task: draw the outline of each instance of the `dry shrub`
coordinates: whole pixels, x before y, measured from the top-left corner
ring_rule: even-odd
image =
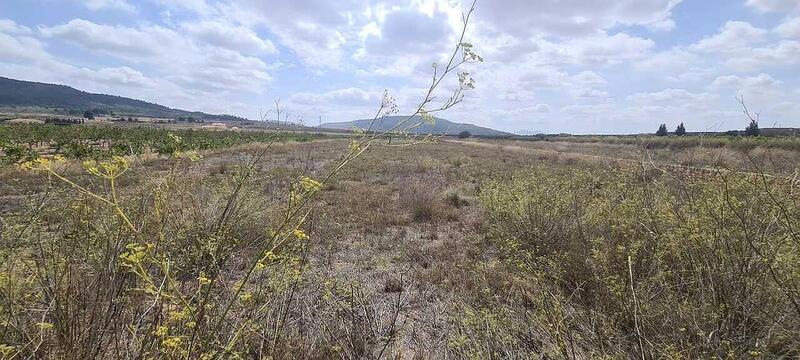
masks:
[[[410,217],[413,222],[434,222],[440,220],[444,220],[449,221],[457,219],[458,215],[455,210],[447,205],[437,191],[433,188],[437,184],[423,182],[424,180],[410,181],[402,187],[400,191],[400,206],[410,214]]]
[[[505,296],[490,306],[504,306],[502,318],[481,314],[500,322],[504,341],[489,349],[459,348],[464,354],[484,350],[490,353],[506,351],[540,354],[544,351],[524,342],[532,335],[512,323],[523,314],[534,315],[532,322],[551,338],[552,352],[570,358],[582,353],[589,357],[674,357],[683,358],[765,356],[770,357],[795,357],[800,355],[800,286],[800,260],[795,255],[798,242],[796,231],[800,214],[796,189],[786,180],[737,173],[705,174],[686,177],[657,176],[658,172],[641,173],[638,169],[593,172],[539,168],[521,173],[511,181],[494,182],[482,188],[482,203],[487,207],[490,245],[502,257],[502,267],[516,278],[497,290]],[[496,341],[497,336],[465,331],[472,344]],[[480,313],[486,304],[469,307]]]

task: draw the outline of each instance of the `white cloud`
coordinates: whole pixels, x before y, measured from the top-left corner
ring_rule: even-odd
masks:
[[[290,99],[293,103],[307,105],[328,105],[361,106],[372,106],[377,108],[381,103],[382,97],[382,93],[374,91],[368,91],[357,88],[345,88],[322,93],[298,93],[293,95]]]
[[[192,35],[200,42],[246,54],[273,54],[277,52],[276,48],[270,40],[261,38],[257,33],[252,30],[242,26],[238,26],[228,23],[220,21],[201,21],[199,22],[186,22],[181,24],[181,28],[184,32]]]
[[[681,89],[666,89],[658,92],[646,93],[638,93],[626,97],[626,101],[647,105],[672,106],[707,104],[716,98],[712,95],[707,93],[694,93]]]
[[[132,12],[136,11],[136,7],[128,2],[127,0],[82,0],[81,3],[89,9],[95,11],[107,9],[120,10],[128,12]]]
[[[702,52],[723,53],[738,50],[760,42],[764,39],[767,34],[767,30],[757,28],[746,22],[734,21],[728,21],[720,30],[718,34],[701,40],[697,43],[691,46],[691,49]]]
[[[32,34],[31,29],[27,27],[19,25],[12,20],[4,19],[0,19],[0,32],[8,34],[15,34],[28,35]]]
[[[591,71],[584,71],[572,77],[572,79],[581,84],[589,86],[599,86],[606,85],[608,81],[601,76],[595,72]]]
[[[726,87],[731,88],[750,88],[748,89],[756,88],[765,89],[774,87],[780,85],[782,82],[765,73],[764,73],[751,77],[742,77],[735,75],[721,76],[716,78],[712,83],[712,87],[718,88],[722,88]]]
[[[542,40],[538,44],[539,50],[534,53],[534,58],[536,62],[552,64],[594,65],[601,65],[618,64],[622,62],[640,59],[644,58],[655,45],[654,41],[633,36],[623,33],[618,33],[611,36],[605,34],[601,34],[554,43]]]
[[[682,0],[619,0],[598,6],[597,1],[585,0],[551,1],[506,0],[504,1],[489,1],[481,2],[477,18],[479,22],[495,31],[515,34],[524,38],[538,33],[542,33],[559,37],[577,37],[595,34],[599,31],[611,28],[618,25],[648,25],[664,29],[670,27],[669,20],[672,9]]]
[[[783,37],[788,38],[793,38],[800,39],[800,17],[786,18],[780,25],[775,28],[775,31]]]
[[[219,15],[217,10],[205,0],[149,0],[152,2],[171,10],[187,10],[198,14],[205,17],[215,15]]]
[[[141,29],[122,26],[110,26],[97,24],[83,19],[74,19],[65,24],[49,27],[41,27],[40,31],[45,37],[61,39],[81,46],[86,49],[128,58],[145,59],[157,56],[167,50],[185,46],[184,42],[178,34],[164,27],[154,26]]]
[[[792,65],[800,63],[800,41],[795,41],[785,40],[771,46],[755,48],[727,61],[727,65],[738,70],[744,71],[757,69],[768,66],[779,66]]]
[[[379,33],[374,35],[368,35],[365,40],[365,56],[396,56],[400,55],[437,53],[448,45],[446,41],[452,32],[446,21],[446,14],[438,13],[429,16],[415,9],[399,9],[386,15],[379,29]]]
[[[271,78],[267,71],[267,65],[263,60],[208,43],[215,36],[208,36],[202,27],[195,33],[203,42],[193,41],[191,37],[172,29],[160,26],[150,26],[134,27],[101,25],[83,19],[76,19],[64,24],[51,27],[41,27],[40,31],[47,38],[59,39],[78,45],[89,52],[106,54],[128,61],[155,66],[162,77],[191,88],[195,88],[206,91],[242,91],[259,92]],[[245,36],[239,38],[239,45],[234,41],[225,46],[230,48],[249,42],[256,42],[256,39]],[[233,30],[238,36],[242,34]]]
[[[365,0],[341,0],[337,1],[317,0],[273,1],[250,0],[237,0],[227,5],[223,11],[229,17],[247,26],[264,26],[277,37],[281,44],[289,48],[309,66],[341,68],[344,64],[344,46],[358,38],[360,28],[367,22],[359,11],[368,7]]]
[[[763,12],[793,11],[800,11],[800,4],[795,0],[747,0],[746,3],[747,5],[756,9]]]

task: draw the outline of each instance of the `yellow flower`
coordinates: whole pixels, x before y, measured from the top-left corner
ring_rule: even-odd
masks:
[[[182,337],[173,336],[167,338],[162,341],[162,346],[166,347],[167,348],[175,348],[179,347],[182,343]]]
[[[302,240],[308,240],[309,238],[309,237],[303,230],[299,229],[295,229],[293,232],[293,234],[297,239]]]
[[[300,181],[301,186],[305,192],[315,192],[321,189],[322,185],[320,182],[315,180],[308,177],[303,176]]]
[[[152,333],[155,335],[159,337],[163,337],[167,335],[168,333],[168,327],[164,326],[158,326],[154,332]]]
[[[207,285],[211,283],[211,279],[207,278],[205,273],[203,272],[201,272],[198,277],[198,280],[201,286],[203,285]]]

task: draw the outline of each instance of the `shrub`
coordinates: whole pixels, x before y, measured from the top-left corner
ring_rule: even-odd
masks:
[[[462,131],[458,134],[458,138],[461,139],[466,139],[471,137],[471,133],[468,131]]]
[[[677,179],[634,169],[593,172],[537,168],[519,173],[513,180],[495,182],[484,187],[480,197],[488,212],[488,235],[506,265],[514,272],[519,293],[552,294],[562,311],[575,313],[567,318],[555,316],[525,296],[514,298],[520,308],[531,308],[546,329],[561,329],[553,334],[553,343],[564,348],[586,346],[586,352],[620,348],[625,357],[658,357],[661,353],[680,358],[766,356],[771,357],[793,357],[799,355],[797,334],[800,330],[800,262],[796,253],[800,198],[788,181],[745,174],[727,173]],[[581,341],[570,337],[569,329],[581,329]],[[530,335],[515,333],[519,340]]]
[[[751,121],[744,131],[744,135],[747,136],[758,136],[760,135],[760,131],[758,123],[756,120],[751,120]]]
[[[400,200],[402,206],[409,211],[412,220],[416,222],[425,222],[433,220],[437,215],[439,208],[437,201],[436,194],[429,188],[417,182],[407,186],[401,191]]]

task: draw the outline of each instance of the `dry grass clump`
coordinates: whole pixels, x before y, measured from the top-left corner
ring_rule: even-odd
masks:
[[[457,208],[464,205],[461,198],[452,199],[452,193],[449,195],[443,195],[432,187],[437,185],[420,181],[411,181],[403,186],[400,190],[399,200],[400,206],[409,213],[411,221],[418,222],[450,221],[458,219]]]

